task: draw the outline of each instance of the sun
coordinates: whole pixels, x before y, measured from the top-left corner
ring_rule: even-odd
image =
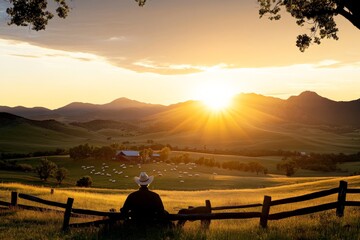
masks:
[[[229,108],[232,102],[233,95],[234,97],[233,91],[229,86],[222,84],[215,84],[211,83],[213,84],[208,84],[202,87],[202,88],[199,94],[199,100],[200,100],[206,105],[208,109],[214,112],[217,112],[225,110]]]

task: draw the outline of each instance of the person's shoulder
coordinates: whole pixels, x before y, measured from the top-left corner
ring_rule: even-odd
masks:
[[[149,190],[149,194],[150,193],[154,195],[159,196],[159,194],[153,191]]]
[[[127,196],[130,197],[135,196],[139,194],[139,190],[132,192]]]

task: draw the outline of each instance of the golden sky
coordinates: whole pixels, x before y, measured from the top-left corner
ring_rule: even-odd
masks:
[[[6,2],[0,2],[0,61],[1,71],[0,84],[2,91],[0,97],[0,105],[57,108],[75,101],[95,103],[106,103],[120,97],[125,97],[151,103],[169,104],[192,99],[199,99],[209,86],[226,88],[229,93],[253,92],[283,98],[308,90],[315,91],[325,97],[336,100],[351,100],[360,98],[360,31],[341,17],[336,18],[340,30],[339,34],[340,40],[324,40],[320,46],[313,46],[302,54],[295,46],[296,35],[307,31],[307,26],[300,28],[295,24],[295,20],[285,15],[281,21],[273,22],[266,19],[259,19],[256,0],[198,0],[156,0],[148,1],[145,7],[139,8],[134,1],[98,0],[76,0],[70,2],[72,9],[68,18],[64,20],[55,19],[51,21],[46,31],[35,32],[26,27],[6,26],[7,17],[4,12]]]

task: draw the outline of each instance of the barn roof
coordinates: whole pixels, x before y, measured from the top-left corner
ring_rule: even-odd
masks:
[[[133,157],[138,157],[139,155],[139,151],[125,150],[120,150],[122,151],[117,151],[116,155],[119,155],[120,154],[124,156]]]

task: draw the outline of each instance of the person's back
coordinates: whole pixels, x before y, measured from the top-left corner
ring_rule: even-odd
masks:
[[[157,218],[163,215],[164,211],[164,207],[159,195],[151,191],[145,186],[141,186],[139,190],[130,194],[126,200],[123,207],[121,208],[121,212],[128,216],[130,219],[139,221],[141,220],[145,221]]]
[[[167,222],[166,217],[166,212],[163,205],[162,201],[160,197],[157,193],[153,192],[148,189],[148,185],[153,181],[153,176],[149,177],[146,173],[142,172],[139,177],[135,177],[135,182],[140,186],[139,190],[130,194],[127,198],[123,206],[120,210],[125,216],[127,222],[131,222],[137,225],[145,225],[162,224]]]

